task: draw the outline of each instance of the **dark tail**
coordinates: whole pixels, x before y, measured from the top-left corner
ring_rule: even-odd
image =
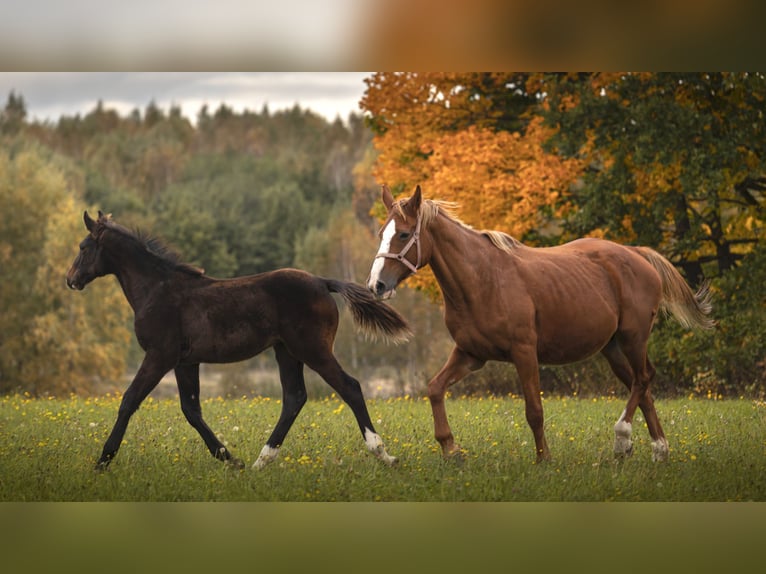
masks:
[[[404,342],[411,337],[412,332],[407,322],[398,312],[388,305],[376,299],[369,290],[358,284],[330,279],[325,279],[326,284],[331,292],[339,293],[350,307],[354,320],[364,333],[372,335],[381,334],[386,338],[396,343]]]
[[[672,315],[686,328],[712,329],[716,323],[709,315],[712,309],[708,284],[703,285],[695,294],[691,289],[676,268],[663,256],[657,252],[647,247],[634,247],[634,249],[652,265],[661,277],[662,283],[662,300],[661,304],[665,311]]]

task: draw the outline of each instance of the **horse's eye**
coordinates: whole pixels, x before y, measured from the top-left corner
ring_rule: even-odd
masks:
[[[410,236],[411,234],[408,232],[400,232],[398,236],[400,240],[405,241],[403,240],[407,240]]]

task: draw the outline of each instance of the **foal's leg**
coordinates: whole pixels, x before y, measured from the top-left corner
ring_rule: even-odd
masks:
[[[199,433],[211,453],[215,458],[229,463],[238,468],[243,468],[244,464],[241,460],[234,458],[203,419],[202,414],[199,395],[200,386],[199,379],[199,364],[194,365],[185,365],[176,367],[175,374],[178,388],[182,411],[189,423]]]
[[[274,347],[276,359],[278,363],[283,394],[282,410],[278,421],[271,435],[262,449],[257,459],[253,465],[253,469],[261,469],[277,458],[279,449],[298,414],[304,405],[307,399],[303,370],[304,364],[292,356],[286,348],[283,343],[277,343]]]
[[[518,345],[513,348],[512,357],[521,381],[525,402],[525,413],[527,421],[533,433],[536,447],[536,459],[538,463],[551,458],[550,452],[544,433],[544,419],[539,380],[539,366],[536,347],[531,345]]]
[[[332,354],[328,351],[315,359],[307,360],[306,364],[318,373],[338,394],[349,406],[354,414],[368,449],[372,454],[387,464],[392,465],[397,463],[398,459],[388,454],[381,438],[375,430],[370,418],[359,382],[344,371]]]
[[[145,357],[132,382],[124,394],[119,408],[116,422],[104,445],[102,453],[95,468],[102,470],[106,468],[117,453],[127,428],[130,418],[139,407],[141,403],[157,385],[161,379],[172,367],[162,355],[156,355],[150,352]]]
[[[449,458],[460,454],[460,446],[456,444],[448,422],[444,401],[447,389],[471,372],[480,369],[485,363],[466,353],[457,347],[454,347],[446,363],[433,379],[428,384],[428,395],[432,410],[435,436],[441,447],[443,456]]]

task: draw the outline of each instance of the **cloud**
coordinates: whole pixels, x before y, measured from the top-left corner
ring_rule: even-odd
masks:
[[[338,116],[345,120],[350,112],[359,112],[358,102],[364,90],[363,79],[369,74],[352,72],[304,73],[244,72],[238,73],[216,72],[1,72],[0,77],[0,97],[13,91],[24,97],[30,119],[55,121],[62,115],[84,114],[93,109],[98,101],[124,115],[136,108],[144,109],[151,101],[165,110],[172,105],[179,106],[186,116],[193,120],[204,103],[214,111],[222,102],[239,112],[245,109],[260,111],[265,104],[273,111],[292,107],[297,104],[324,116],[331,121]]]

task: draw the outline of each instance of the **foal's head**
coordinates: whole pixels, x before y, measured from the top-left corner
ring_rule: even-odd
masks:
[[[387,186],[382,187],[382,200],[388,211],[388,217],[380,232],[381,242],[373,263],[367,285],[378,297],[386,298],[392,296],[397,285],[405,279],[427,264],[430,257],[428,242],[424,242],[421,234],[424,230],[424,205],[420,185],[409,199],[395,201]]]
[[[84,222],[89,233],[82,241],[79,246],[80,251],[67,273],[66,278],[67,286],[72,289],[82,290],[86,285],[95,279],[111,272],[103,253],[103,246],[100,240],[110,217],[99,211],[97,220],[93,220],[86,211],[84,215]]]

